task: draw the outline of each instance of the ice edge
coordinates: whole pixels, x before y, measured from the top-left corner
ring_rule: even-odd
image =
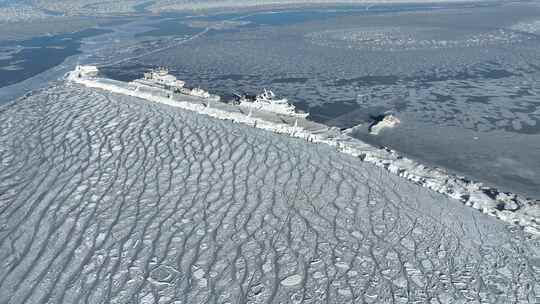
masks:
[[[520,226],[523,230],[536,236],[540,236],[540,201],[528,198],[509,192],[501,192],[494,188],[486,186],[479,182],[469,180],[464,177],[455,175],[442,168],[425,166],[411,159],[402,156],[392,149],[386,148],[378,148],[342,133],[335,137],[324,134],[316,134],[298,126],[293,126],[283,123],[276,123],[239,113],[235,113],[185,101],[172,100],[167,98],[138,91],[129,90],[109,83],[101,83],[97,77],[93,79],[76,77],[76,73],[72,72],[67,74],[67,80],[92,88],[102,89],[114,93],[135,97],[180,108],[222,120],[227,120],[280,134],[285,134],[291,137],[298,138],[314,143],[320,143],[335,147],[337,151],[353,156],[364,162],[373,164],[414,183],[460,201],[466,205],[511,224]]]

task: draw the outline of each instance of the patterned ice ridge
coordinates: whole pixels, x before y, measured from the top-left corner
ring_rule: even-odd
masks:
[[[347,135],[349,130],[337,134],[333,132],[314,132],[300,126],[274,122],[237,112],[232,112],[212,107],[211,103],[204,104],[187,101],[180,101],[135,89],[123,82],[95,77],[82,77],[76,72],[67,73],[67,80],[92,88],[105,90],[113,93],[140,98],[149,101],[160,103],[205,115],[222,120],[227,120],[280,134],[302,139],[317,144],[324,144],[334,147],[339,152],[354,156],[363,161],[385,169],[414,183],[448,196],[478,210],[508,223],[520,226],[523,230],[536,236],[540,236],[540,201],[524,197],[513,193],[503,192],[479,182],[470,180],[465,177],[453,174],[442,168],[426,166],[406,157],[391,149],[385,147],[378,148]]]

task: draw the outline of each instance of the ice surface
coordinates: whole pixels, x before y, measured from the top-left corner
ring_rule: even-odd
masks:
[[[401,121],[400,126],[374,137],[368,132],[350,134],[375,145],[390,147],[422,162],[447,168],[460,175],[483,181],[490,186],[536,198],[540,197],[540,163],[537,156],[540,149],[540,109],[538,101],[540,72],[539,39],[534,33],[540,11],[538,5],[516,3],[488,6],[447,9],[419,9],[406,6],[389,12],[347,12],[335,17],[329,8],[317,21],[292,10],[238,14],[233,19],[252,22],[249,26],[205,35],[180,47],[168,49],[157,56],[142,57],[138,63],[148,65],[167,65],[180,78],[218,93],[257,92],[262,87],[271,88],[281,96],[285,96],[299,108],[310,112],[313,120],[341,128],[349,128],[359,124],[369,125],[372,119],[391,109]],[[225,20],[230,17],[210,16],[209,20]],[[115,68],[124,71],[131,67],[127,65]]]
[[[537,303],[540,295],[540,243],[526,233],[441,195],[323,144],[316,144],[138,99],[85,88],[75,83],[56,86],[0,108],[0,302],[13,303],[136,302],[159,303],[245,303],[289,302],[294,303],[386,303],[408,301],[432,302]]]
[[[311,33],[305,36],[314,43],[324,46],[374,51],[418,50],[427,49],[443,49],[461,47],[484,47],[494,45],[502,45],[520,43],[533,39],[530,36],[513,31],[501,29],[488,31],[482,33],[466,35],[457,39],[446,39],[439,37],[444,28],[437,28],[423,27],[417,28],[408,26],[398,27],[385,26],[385,27],[366,28],[331,30]]]
[[[463,179],[451,180],[446,171],[421,165],[390,150],[329,137],[329,132],[312,137],[318,144],[232,123],[237,118],[221,121],[163,105],[64,83],[0,108],[0,303],[50,303],[103,302],[129,303],[278,302],[306,303],[475,302],[479,303],[540,302],[540,246],[535,236],[464,206],[462,202],[532,232],[540,215],[522,199]],[[272,82],[317,105],[351,95],[358,103],[356,83],[364,83],[373,103],[394,106],[391,95],[407,96],[410,112],[419,111],[419,118],[400,113],[404,125],[392,130],[405,130],[408,137],[420,130],[407,127],[423,116],[429,131],[435,121],[448,129],[458,126],[485,132],[504,129],[514,132],[504,136],[529,139],[506,145],[534,152],[537,146],[531,134],[537,124],[535,68],[537,45],[527,40],[499,40],[493,26],[481,38],[487,42],[463,49],[462,37],[444,37],[457,43],[457,48],[441,48],[439,41],[386,56],[378,52],[367,58],[354,55],[354,48],[331,47],[336,58],[320,52],[305,33],[321,33],[321,29],[302,26],[231,34],[245,39],[253,50],[262,50],[269,62],[261,61],[232,40],[210,34],[174,52],[153,55],[169,65],[175,57],[185,61],[182,72],[216,84],[220,80],[236,90],[235,76],[247,87]],[[113,34],[108,42],[92,38],[100,56],[89,61],[114,62],[120,57],[147,60],[145,51]],[[419,83],[403,73],[386,77],[388,69],[412,72],[410,56],[430,59],[420,62],[422,74],[433,65],[439,67]],[[521,36],[537,31],[534,19],[518,23],[500,17]],[[182,43],[184,37],[167,40],[150,40],[141,46],[160,51]],[[501,152],[502,172],[513,166],[523,173],[525,164]],[[191,23],[195,25],[229,30],[243,23]],[[258,124],[270,131],[305,133],[282,126]],[[432,92],[458,95],[450,102],[440,102]],[[418,41],[429,41],[429,32],[411,28]],[[241,75],[232,75],[227,57],[240,65]],[[191,109],[218,115],[216,104],[209,109],[197,106]],[[74,64],[73,59],[53,72],[56,76]],[[292,55],[281,49],[281,43],[294,45]],[[375,65],[374,78],[355,77],[366,74]],[[315,58],[324,65],[315,69],[309,58]],[[208,54],[226,62],[218,64],[207,58]],[[106,11],[106,4],[87,7]],[[254,42],[271,41],[272,48]],[[502,72],[491,79],[481,75]],[[459,111],[456,119],[443,119]],[[462,96],[473,95],[474,103]],[[445,56],[431,51],[443,49]],[[350,64],[353,57],[362,64]]]
[[[113,68],[122,77],[141,74],[144,69],[153,65],[167,65],[182,79],[218,93],[257,92],[263,87],[271,88],[304,110],[311,111],[313,119],[346,129],[359,123],[370,126],[369,120],[390,109],[402,120],[401,126],[375,136],[360,130],[350,135],[377,145],[388,146],[422,162],[448,168],[454,172],[476,179],[503,190],[522,194],[535,198],[540,197],[540,164],[537,160],[540,140],[540,108],[537,100],[539,71],[538,40],[534,34],[538,19],[538,9],[524,5],[488,6],[447,9],[411,6],[396,6],[393,11],[378,12],[372,6],[367,12],[363,6],[349,8],[260,11],[221,15],[142,19],[134,23],[113,27],[115,32],[86,40],[80,58],[70,58],[60,66],[14,86],[0,89],[0,100],[5,101],[40,87],[72,67],[78,60],[97,64],[124,63]],[[172,36],[151,37],[151,33],[162,35],[161,31],[148,28],[162,22],[176,23],[181,29]],[[4,50],[1,56],[10,57],[14,49]],[[322,18],[315,21],[310,17],[312,13]],[[185,32],[187,25],[197,28]],[[276,25],[263,25],[270,20]],[[376,6],[388,10],[391,6]]]
[[[240,107],[219,102],[213,102],[200,98],[195,98],[182,95],[173,96],[167,90],[118,81],[100,77],[87,77],[81,74],[78,69],[66,75],[67,81],[78,83],[91,88],[95,88],[114,93],[141,98],[151,102],[155,102],[177,107],[222,120],[226,120],[302,139],[312,143],[325,144],[336,148],[339,152],[354,156],[362,160],[376,165],[418,184],[461,201],[465,204],[509,223],[520,225],[529,233],[540,235],[540,202],[515,194],[501,191],[484,185],[480,182],[472,181],[464,177],[455,175],[442,168],[429,167],[403,156],[388,148],[377,148],[348,136],[355,131],[356,127],[342,132],[335,128],[331,128],[302,119],[296,119],[292,122],[286,120],[283,116],[268,112],[258,111],[253,116],[251,111],[247,113],[243,112]],[[400,120],[390,114],[386,116],[378,123],[370,127],[370,132],[377,135],[382,129],[395,126]],[[96,69],[92,66],[85,69]]]

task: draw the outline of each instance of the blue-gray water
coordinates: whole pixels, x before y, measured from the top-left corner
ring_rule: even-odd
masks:
[[[62,63],[66,58],[80,53],[81,39],[110,32],[102,29],[88,29],[79,32],[64,34],[36,37],[19,41],[0,41],[0,73],[0,88],[6,86],[12,85],[32,77],[56,66]]]

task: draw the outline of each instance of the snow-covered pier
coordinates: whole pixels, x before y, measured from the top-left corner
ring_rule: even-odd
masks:
[[[496,189],[486,186],[480,182],[471,181],[464,177],[454,175],[442,168],[431,167],[425,166],[411,159],[407,158],[388,148],[378,148],[351,137],[336,129],[301,118],[288,117],[271,113],[253,110],[247,113],[239,107],[219,102],[215,102],[192,96],[171,94],[168,90],[136,84],[95,77],[95,69],[86,67],[80,67],[67,75],[68,80],[78,83],[87,87],[101,89],[114,93],[135,97],[191,111],[222,120],[226,120],[305,140],[314,143],[325,144],[333,147],[340,152],[356,157],[361,160],[385,169],[417,184],[448,196],[485,213],[511,224],[516,224],[528,232],[540,236],[540,202],[511,193],[501,192]]]

